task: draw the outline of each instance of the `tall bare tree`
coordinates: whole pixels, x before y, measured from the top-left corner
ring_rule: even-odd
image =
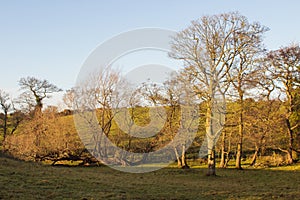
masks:
[[[285,121],[287,130],[288,140],[288,149],[283,151],[287,153],[288,157],[288,163],[290,164],[294,162],[293,153],[296,149],[294,148],[295,130],[300,125],[292,120],[292,115],[296,112],[295,108],[297,107],[296,98],[297,98],[300,85],[300,46],[296,44],[292,44],[292,45],[278,49],[279,50],[272,51],[268,54],[267,58],[269,70],[273,78],[277,82],[277,86],[285,95],[285,107],[286,111],[285,116]]]
[[[245,16],[241,16],[240,20],[242,21],[241,25],[238,30],[233,33],[233,45],[236,50],[236,56],[234,64],[229,72],[230,79],[234,89],[237,94],[237,101],[239,105],[238,114],[238,132],[239,138],[237,147],[236,162],[236,169],[242,169],[241,164],[242,152],[244,129],[244,100],[245,96],[252,92],[251,89],[255,88],[260,81],[261,75],[260,59],[263,55],[264,51],[262,41],[263,35],[268,29],[257,22],[255,23],[249,23]]]
[[[165,94],[163,99],[164,101],[164,105],[169,107],[168,117],[167,122],[167,127],[170,135],[174,137],[173,134],[177,132],[180,127],[186,128],[184,127],[187,124],[183,122],[182,123],[178,123],[178,119],[183,117],[178,115],[180,114],[181,105],[182,106],[185,102],[186,104],[184,97],[188,98],[189,96],[186,87],[189,87],[183,83],[180,79],[180,77],[174,77],[170,80],[165,82],[164,85],[165,92],[163,93]],[[177,161],[178,167],[185,169],[189,168],[189,166],[187,162],[186,154],[187,148],[186,143],[183,139],[178,141],[179,144],[175,144],[174,146],[174,150]],[[184,120],[186,119],[182,119],[180,120]]]
[[[122,100],[121,94],[122,92],[121,88],[124,84],[121,83],[121,79],[120,72],[109,67],[106,67],[87,75],[73,90],[74,94],[74,105],[77,112],[75,116],[75,120],[77,128],[87,149],[97,158],[101,160],[103,163],[110,164],[116,160],[109,160],[111,154],[116,155],[115,152],[108,152],[108,149],[110,149],[108,137],[110,136],[112,126],[115,115],[114,111],[116,111]]]
[[[214,147],[216,140],[222,129],[224,119],[218,118],[222,115],[219,109],[225,105],[219,106],[217,104],[223,101],[230,84],[231,80],[229,73],[232,68],[238,61],[238,57],[242,58],[242,52],[246,50],[247,45],[251,42],[250,39],[259,36],[251,29],[260,26],[256,23],[250,24],[245,17],[237,13],[225,13],[219,15],[205,16],[196,21],[192,22],[191,26],[177,34],[174,39],[172,45],[172,51],[169,55],[173,58],[183,60],[186,67],[183,71],[182,75],[186,77],[194,87],[195,93],[205,100],[207,105],[206,122],[207,143],[208,151],[208,175],[215,175],[215,152]]]
[[[63,91],[55,85],[51,83],[47,80],[41,80],[34,77],[25,77],[27,78],[22,78],[19,80],[19,84],[21,88],[21,90],[25,90],[24,91],[20,96],[20,98],[22,102],[27,104],[27,105],[30,109],[33,108],[35,114],[41,112],[43,107],[43,99],[51,97],[52,92],[53,93]]]
[[[248,121],[245,125],[246,132],[248,132],[248,140],[254,144],[255,150],[253,155],[251,159],[250,166],[254,166],[255,165],[259,155],[263,152],[265,147],[269,144],[269,147],[273,145],[271,140],[271,136],[274,135],[273,131],[279,132],[276,126],[281,126],[280,119],[278,121],[279,115],[276,111],[280,110],[280,102],[271,97],[276,88],[276,84],[269,72],[269,68],[262,64],[261,69],[259,75],[259,80],[258,87],[255,88],[260,91],[258,95],[259,101],[255,102],[248,102],[245,110],[246,114],[245,121]]]

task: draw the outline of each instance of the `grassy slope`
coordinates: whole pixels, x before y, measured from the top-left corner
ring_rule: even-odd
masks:
[[[300,166],[290,168],[280,168],[280,170],[249,170],[237,171],[233,169],[222,170],[218,170],[218,177],[208,177],[204,176],[206,169],[200,169],[181,170],[173,168],[163,169],[155,172],[143,174],[132,174],[119,172],[106,167],[55,167],[12,160],[7,158],[0,157],[0,187],[1,185],[0,199],[275,199],[300,199]]]

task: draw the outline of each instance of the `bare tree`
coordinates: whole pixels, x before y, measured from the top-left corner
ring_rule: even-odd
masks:
[[[150,82],[144,82],[138,89],[139,94],[141,95],[145,105],[151,109],[155,110],[157,117],[155,121],[155,126],[160,127],[164,126],[163,130],[156,130],[157,133],[153,142],[153,147],[162,147],[168,143],[172,141],[179,128],[178,122],[179,108],[180,105],[178,97],[178,92],[180,91],[175,91],[171,86],[175,87],[175,81],[171,84],[172,81],[161,84]],[[176,158],[178,163],[178,167],[182,167],[186,164],[185,155],[185,151],[180,155],[179,155],[182,149],[180,144],[176,143],[173,147]],[[151,130],[150,126],[148,129]],[[164,125],[161,124],[164,123]]]
[[[178,76],[174,76],[169,80],[165,81],[162,85],[160,85],[153,83],[148,84],[144,83],[142,88],[140,88],[140,92],[150,103],[150,105],[159,106],[163,107],[166,112],[166,120],[163,132],[158,137],[160,136],[164,138],[169,142],[171,142],[176,134],[181,136],[173,145],[174,153],[176,157],[177,163],[179,168],[185,169],[189,168],[186,157],[187,145],[187,140],[186,134],[178,134],[180,129],[187,130],[192,127],[195,127],[194,123],[199,119],[190,119],[184,118],[183,112],[184,106],[188,106],[188,105],[192,99],[196,99],[190,96],[191,91],[188,91],[189,86],[182,82]],[[159,141],[159,138],[156,140]]]
[[[262,43],[262,36],[268,29],[257,22],[255,23],[249,23],[246,17],[241,16],[240,20],[243,22],[238,30],[233,33],[233,39],[232,43],[237,52],[234,64],[229,72],[230,79],[233,87],[237,95],[237,101],[239,105],[238,112],[238,132],[239,138],[237,147],[236,162],[236,169],[242,169],[241,165],[242,151],[243,140],[244,130],[244,100],[245,96],[252,92],[251,89],[256,88],[260,80],[261,76],[260,61],[264,51]]]
[[[167,126],[168,130],[174,138],[173,134],[177,132],[180,127],[185,125],[185,123],[178,123],[178,120],[180,116],[180,110],[184,100],[183,99],[185,95],[186,97],[186,90],[185,86],[178,77],[172,77],[174,78],[170,80],[165,82],[164,87],[166,91],[163,100],[165,105],[169,107]],[[179,144],[175,144],[174,149],[175,154],[177,161],[178,167],[185,169],[190,168],[187,162],[186,156],[187,146],[186,148],[186,143],[183,138],[182,140],[179,140]],[[182,119],[180,120],[184,120],[186,119]],[[181,157],[180,155],[181,152]]]
[[[34,77],[25,77],[27,78],[22,78],[19,80],[19,84],[21,88],[21,90],[25,90],[24,91],[20,96],[21,102],[26,103],[29,108],[33,108],[34,109],[34,113],[36,114],[41,112],[43,107],[43,99],[51,97],[52,92],[53,93],[63,91],[53,84],[49,83],[49,81],[47,80],[41,80]]]
[[[83,142],[88,150],[98,159],[107,164],[117,161],[109,159],[115,156],[117,152],[109,152],[110,147],[113,145],[109,139],[113,122],[115,115],[114,111],[118,109],[118,107],[122,100],[122,90],[119,88],[122,88],[121,77],[119,71],[115,70],[110,67],[103,68],[88,75],[83,79],[77,87],[73,88],[75,96],[74,100],[75,100],[74,104],[76,112],[75,119],[75,123]]]
[[[76,102],[75,99],[75,90],[76,89],[72,88],[68,90],[67,90],[63,97],[63,100],[64,104],[69,108],[67,109],[73,110],[75,106],[74,103]]]
[[[139,127],[136,123],[141,120],[146,120],[141,118],[142,104],[142,96],[139,90],[133,88],[127,87],[129,88],[123,88],[125,93],[122,99],[123,102],[121,106],[114,111],[115,114],[114,119],[117,125],[119,130],[116,136],[118,139],[117,144],[122,147],[125,151],[120,151],[119,156],[122,160],[126,160],[129,164],[136,164],[136,163],[128,162],[129,152],[137,151],[136,146],[132,144],[139,139],[135,137],[141,132]],[[145,157],[138,161],[138,162],[146,159],[146,155]],[[137,142],[141,145],[141,140]],[[123,142],[123,145],[119,144]]]
[[[206,124],[207,142],[208,153],[208,175],[215,175],[215,143],[218,135],[221,133],[224,120],[224,97],[229,87],[230,81],[229,72],[234,64],[238,55],[240,50],[235,41],[238,39],[238,33],[248,34],[247,26],[250,26],[246,18],[237,13],[227,13],[223,14],[210,16],[205,16],[196,21],[193,21],[191,26],[177,34],[172,43],[172,51],[169,55],[173,58],[183,60],[186,66],[182,74],[192,85],[196,94],[204,100],[205,100],[207,106],[206,119]]]
[[[288,154],[288,163],[290,164],[294,162],[293,153],[296,149],[294,147],[294,143],[295,135],[294,130],[300,125],[294,121],[293,122],[292,116],[295,112],[295,109],[297,105],[296,101],[297,95],[297,91],[299,90],[300,84],[300,45],[293,44],[287,47],[283,47],[275,51],[270,52],[267,57],[269,71],[276,82],[277,87],[285,94],[285,107],[286,111],[285,116],[285,121],[287,130],[288,140],[288,150],[280,149]]]
[[[260,154],[265,150],[263,149],[267,144],[272,147],[271,137],[274,131],[278,132],[278,129],[273,127],[280,126],[282,125],[278,119],[279,117],[276,111],[280,110],[280,103],[272,98],[272,94],[276,88],[275,82],[269,72],[269,68],[264,65],[261,65],[262,67],[259,74],[259,80],[260,80],[256,89],[260,91],[258,95],[260,101],[252,103],[254,102],[247,103],[248,104],[246,111],[246,119],[247,123],[245,125],[245,129],[249,129],[246,131],[250,132],[248,140],[254,143],[255,150],[253,155],[251,159],[250,166],[254,166],[258,158],[259,154]]]

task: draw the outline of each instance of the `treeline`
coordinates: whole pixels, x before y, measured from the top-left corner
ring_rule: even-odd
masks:
[[[137,88],[131,88],[120,72],[108,67],[102,69],[92,74],[81,84],[65,92],[64,101],[69,108],[60,114],[54,106],[43,109],[43,102],[50,94],[61,90],[46,80],[42,80],[32,77],[22,78],[19,82],[20,88],[24,91],[17,100],[12,101],[4,91],[0,92],[2,142],[2,149],[17,158],[40,160],[81,160],[85,162],[96,162],[93,156],[100,157],[102,162],[126,165],[136,165],[148,159],[147,155],[134,159],[128,157],[129,152],[145,153],[157,151],[172,142],[181,129],[186,133],[170,147],[180,167],[188,168],[186,157],[196,158],[201,146],[206,146],[206,154],[209,171],[208,175],[215,175],[216,157],[220,157],[220,167],[226,167],[231,159],[235,161],[236,168],[241,169],[243,159],[248,158],[252,166],[262,161],[263,156],[270,156],[263,163],[270,165],[292,164],[298,161],[300,146],[300,45],[294,44],[272,51],[265,50],[263,43],[263,37],[268,28],[257,22],[251,23],[243,16],[238,13],[225,13],[220,15],[204,16],[176,35],[173,39],[171,51],[168,55],[172,58],[182,60],[185,67],[160,85],[148,81]],[[96,113],[98,131],[88,131],[89,136],[77,135],[78,131],[90,123],[92,119],[88,113],[93,111]],[[121,149],[113,150],[104,142],[106,137]],[[157,123],[152,123],[151,112],[155,109]],[[192,131],[197,133],[191,142],[189,135]],[[183,110],[187,111],[187,116],[183,116]],[[139,135],[152,135],[144,138]],[[148,129],[142,128],[148,125]]]
[[[56,107],[48,107],[40,114],[27,114],[19,111],[8,114],[7,129],[7,137],[2,142],[2,147],[6,152],[15,157],[23,160],[46,161],[50,161],[54,164],[58,161],[81,161],[82,164],[96,162],[98,161],[92,157],[86,149],[81,140],[74,125],[73,112],[69,109],[59,112]],[[289,146],[289,135],[285,134],[287,130],[285,118],[285,102],[275,99],[269,101],[263,100],[256,100],[249,98],[245,100],[245,109],[244,114],[245,124],[244,141],[243,139],[244,149],[243,156],[250,165],[255,165],[258,159],[258,165],[271,166],[277,166],[289,163],[288,158],[285,154]],[[159,149],[171,141],[179,128],[180,112],[180,106],[166,106],[167,116],[167,120],[164,125],[164,128],[153,137],[142,139],[131,136],[124,132],[113,120],[109,133],[109,137],[111,141],[121,148],[127,151],[138,152],[150,152]],[[227,167],[229,160],[236,160],[236,147],[238,143],[238,123],[236,119],[236,112],[239,108],[237,102],[227,102],[226,126],[219,138],[216,148],[217,153],[220,160],[219,167]],[[187,165],[185,156],[189,159],[197,159],[199,151],[205,137],[205,117],[203,113],[200,121],[196,136],[192,144],[185,154],[177,156],[178,167],[183,167]],[[127,110],[133,115],[134,123],[140,126],[146,126],[149,122],[149,108],[136,106]],[[300,149],[299,136],[298,134],[295,139],[295,149]],[[97,113],[100,121],[104,110],[98,109]],[[206,106],[202,102],[200,111],[205,114]],[[294,153],[294,161],[298,161],[297,150]]]

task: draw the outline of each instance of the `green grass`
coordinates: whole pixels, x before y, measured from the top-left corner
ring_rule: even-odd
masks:
[[[143,174],[133,174],[116,171],[107,167],[57,167],[13,160],[8,158],[0,157],[0,187],[1,185],[0,199],[300,199],[300,166],[284,167],[260,170],[248,169],[240,171],[233,169],[217,169],[218,177],[209,177],[205,176],[206,169],[202,168],[196,168],[187,170],[183,170],[174,168],[166,168],[154,172]]]

